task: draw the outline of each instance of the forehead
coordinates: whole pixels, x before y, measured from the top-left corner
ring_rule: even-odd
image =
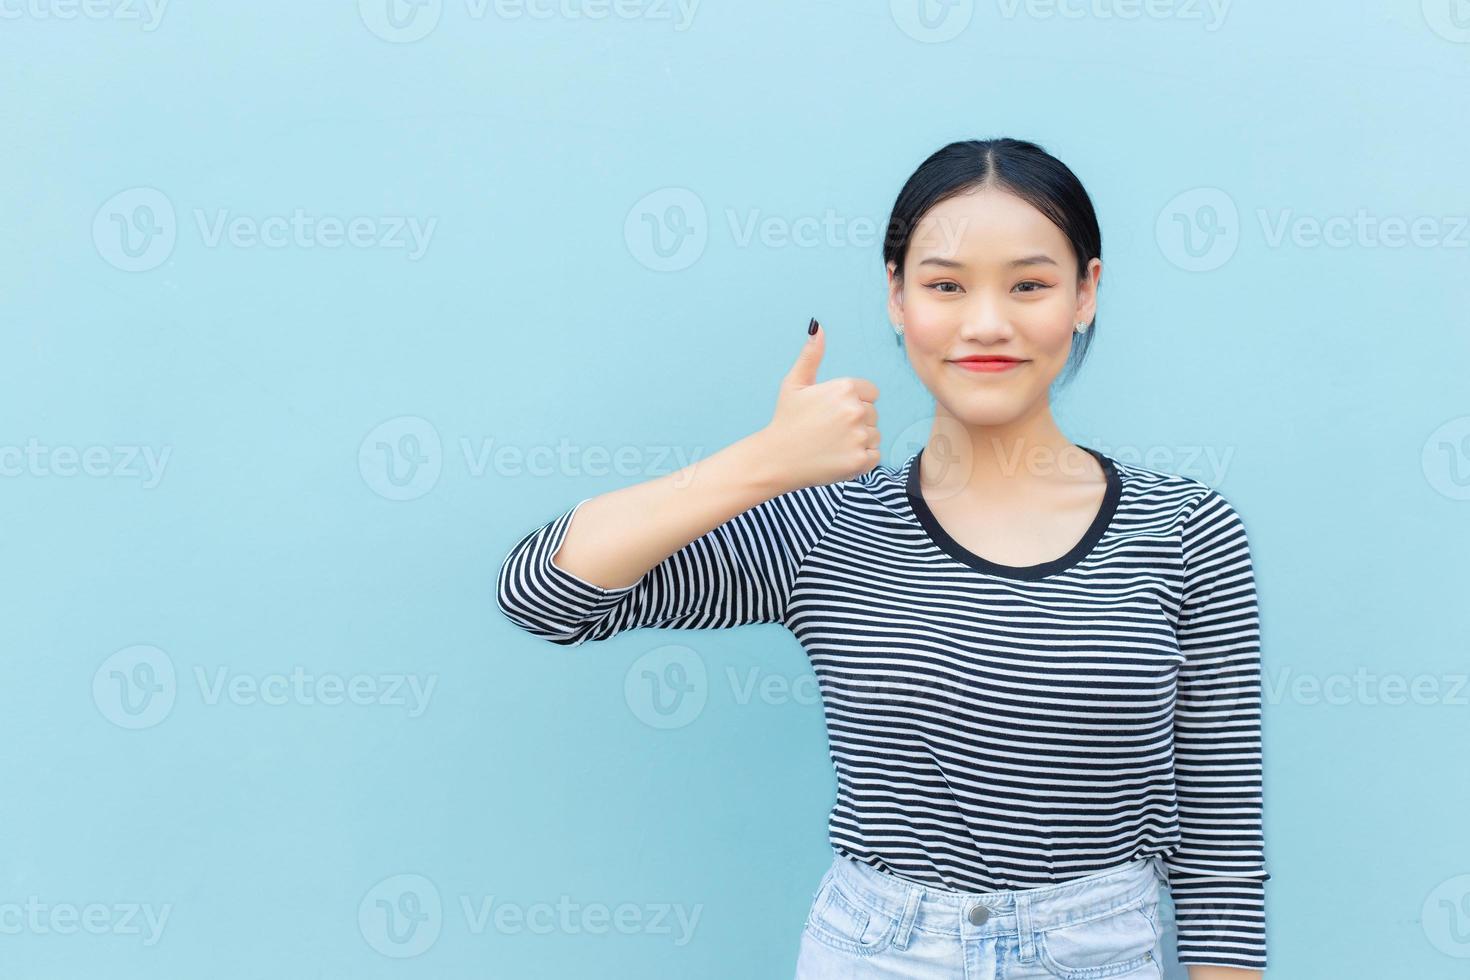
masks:
[[[1058,262],[1064,261],[1070,246],[1065,235],[1044,213],[1014,194],[994,188],[984,188],[951,197],[930,208],[920,220],[910,241],[908,256],[910,263],[932,256],[983,262],[1007,260],[1017,254],[1048,253]]]

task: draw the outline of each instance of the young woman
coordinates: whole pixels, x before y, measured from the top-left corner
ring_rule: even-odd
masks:
[[[898,194],[884,247],[891,319],[913,369],[937,403],[928,442],[897,468],[880,464],[875,385],[856,377],[816,381],[825,335],[814,319],[767,427],[680,472],[586,499],[518,541],[499,570],[498,601],[507,618],[530,633],[570,647],[637,628],[724,629],[747,623],[783,623],[806,649],[821,691],[838,793],[828,822],[833,861],[814,893],[797,961],[798,980],[825,978],[1162,978],[1165,949],[1158,905],[1167,884],[1177,912],[1177,957],[1193,980],[1248,980],[1265,969],[1258,614],[1250,552],[1243,522],[1224,496],[1199,481],[1122,462],[1066,438],[1051,416],[1049,389],[1069,360],[1079,364],[1090,336],[1101,270],[1099,228],[1089,197],[1071,170],[1031,142],[1000,139],[951,143],[927,158]]]

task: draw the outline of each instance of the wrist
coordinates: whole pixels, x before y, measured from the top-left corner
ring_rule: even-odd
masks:
[[[759,502],[778,496],[790,489],[786,484],[790,476],[778,462],[779,455],[773,451],[772,439],[768,429],[764,428],[733,443],[720,452],[727,458],[733,478],[750,494],[759,498]]]

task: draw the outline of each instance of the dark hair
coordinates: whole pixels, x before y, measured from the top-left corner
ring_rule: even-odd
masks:
[[[943,201],[981,187],[995,187],[1019,196],[1047,216],[1067,236],[1077,260],[1080,282],[1092,258],[1100,258],[1101,246],[1099,226],[1091,200],[1073,171],[1034,142],[1007,138],[952,142],[932,154],[916,169],[899,192],[889,220],[883,248],[884,267],[891,261],[901,278],[912,233],[928,210]],[[1081,365],[1097,328],[1095,318],[1089,331],[1075,338],[1064,375],[1068,380]]]

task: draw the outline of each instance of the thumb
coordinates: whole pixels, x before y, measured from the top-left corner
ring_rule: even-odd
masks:
[[[823,356],[825,344],[825,333],[815,319],[810,322],[817,325],[816,332],[809,335],[799,352],[796,361],[785,377],[785,381],[788,385],[801,386],[809,386],[815,384],[818,367]]]

